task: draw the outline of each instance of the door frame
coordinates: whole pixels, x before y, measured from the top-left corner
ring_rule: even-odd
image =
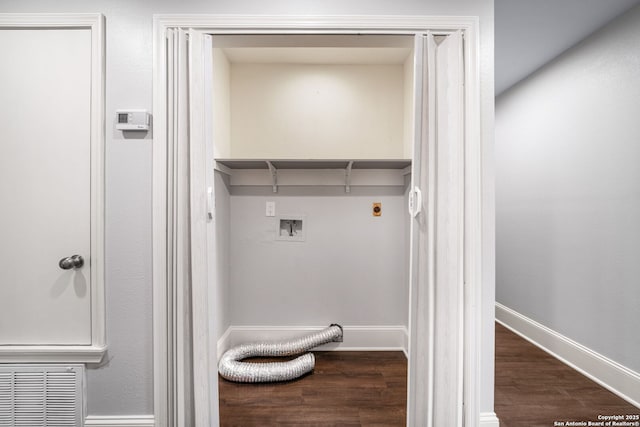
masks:
[[[167,137],[167,32],[176,29],[189,30],[192,37],[191,52],[202,52],[202,34],[211,33],[309,33],[349,31],[414,34],[432,31],[462,31],[464,35],[464,127],[464,143],[455,160],[464,173],[461,183],[463,202],[451,207],[460,211],[463,251],[450,263],[464,275],[464,300],[461,313],[455,313],[464,319],[459,334],[463,343],[461,350],[463,392],[455,399],[466,426],[477,426],[480,422],[480,366],[482,270],[481,200],[482,194],[482,154],[480,121],[479,26],[478,17],[378,16],[265,16],[217,15],[155,15],[154,20],[154,66],[153,70],[154,116],[153,187],[154,209],[153,213],[154,361],[154,408],[157,427],[172,426],[166,405],[176,401],[177,391],[170,373],[180,372],[166,354],[175,347],[175,331],[168,325],[167,308],[172,294],[176,294],[176,283],[166,272],[173,267],[166,254],[173,250],[168,230],[176,225],[168,222],[167,212],[175,207],[169,195],[169,184],[175,177],[167,165],[167,152],[176,150],[175,143]],[[193,314],[193,336],[205,338],[193,342],[193,376],[196,426],[217,425],[217,402],[211,402],[217,391],[211,381],[216,381],[216,350],[209,333],[212,328],[209,308],[215,304],[206,288],[207,268],[194,264],[191,271]],[[191,175],[197,177],[191,183],[191,248],[200,248],[206,257],[206,191],[204,176],[208,161],[203,160],[192,166]],[[191,111],[190,124],[193,130],[189,138],[192,159],[206,153],[203,110],[198,108]],[[195,55],[189,59],[190,70],[203,69],[203,55]],[[194,81],[190,94],[194,98],[203,92],[203,81]],[[409,374],[409,381],[427,377],[426,370]],[[436,223],[436,233],[446,226]],[[410,424],[412,408],[408,408],[408,419]],[[195,105],[205,105],[201,98]],[[419,401],[425,396],[418,396],[413,401]]]
[[[17,29],[21,28],[36,29],[89,29],[91,33],[91,107],[90,118],[91,170],[91,205],[90,209],[91,215],[90,240],[91,250],[90,260],[91,268],[91,345],[0,346],[0,363],[100,363],[107,349],[106,332],[104,270],[104,146],[105,127],[104,108],[105,78],[104,37],[105,30],[104,15],[97,13],[74,13],[68,14],[50,13],[36,14],[0,13],[0,31],[6,28]]]

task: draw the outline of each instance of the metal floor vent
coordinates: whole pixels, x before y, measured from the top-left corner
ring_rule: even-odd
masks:
[[[83,385],[84,369],[82,365],[14,365],[0,365],[0,427],[82,427]]]

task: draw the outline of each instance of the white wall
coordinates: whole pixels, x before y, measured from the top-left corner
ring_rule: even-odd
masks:
[[[117,108],[146,108],[152,111],[152,15],[163,13],[269,14],[297,14],[324,15],[339,14],[480,16],[480,46],[481,98],[484,160],[484,261],[483,307],[484,312],[482,410],[493,410],[493,302],[494,298],[493,263],[493,172],[492,168],[493,122],[493,0],[399,0],[392,2],[381,0],[275,0],[267,2],[252,0],[61,0],[54,2],[43,0],[3,0],[0,4],[0,12],[100,12],[106,16],[106,110],[107,118],[106,141],[106,277],[108,342],[109,348],[108,363],[99,369],[91,369],[88,373],[88,414],[152,414],[151,221],[151,164],[152,134],[141,140],[125,139],[121,133],[114,130],[113,119]]]
[[[215,221],[216,229],[215,242],[215,257],[216,261],[215,270],[215,288],[217,293],[216,298],[217,305],[215,313],[217,330],[215,331],[216,339],[220,338],[231,324],[230,319],[231,308],[229,304],[230,278],[230,239],[231,207],[229,179],[228,175],[217,172],[215,172],[214,182],[215,190]]]
[[[342,64],[254,64],[238,63],[231,65],[231,156],[235,158],[259,158],[284,159],[288,158],[343,159],[403,158],[404,152],[403,118],[404,72],[402,64],[366,65]]]
[[[232,326],[319,326],[337,323],[347,326],[408,326],[408,272],[406,265],[408,244],[405,233],[405,224],[408,220],[403,187],[370,188],[352,187],[352,194],[344,195],[344,187],[307,187],[303,188],[279,187],[279,194],[260,195],[253,187],[232,189],[231,206],[231,239],[229,311]],[[298,242],[276,240],[277,217],[265,217],[265,201],[276,201],[276,216],[285,214],[304,215],[305,241]],[[372,215],[373,202],[382,202],[382,214],[379,218]]]
[[[640,272],[640,104],[640,7],[636,7],[498,98],[496,105],[497,221],[497,301],[522,314],[635,371],[640,371],[640,289],[638,285]]]
[[[231,130],[230,126],[231,122],[230,84],[230,65],[228,60],[222,49],[214,47],[212,55],[212,66],[213,70],[211,98],[216,101],[212,103],[212,120],[214,147],[214,158],[231,158]]]

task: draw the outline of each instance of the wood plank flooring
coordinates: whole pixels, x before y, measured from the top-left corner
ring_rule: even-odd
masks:
[[[316,352],[316,368],[313,373],[294,381],[275,384],[242,384],[219,380],[221,426],[404,426],[406,417],[406,386],[407,364],[404,354],[400,352]],[[496,345],[495,408],[501,427],[553,427],[555,421],[597,421],[598,415],[640,415],[640,410],[567,366],[497,323],[496,328]]]
[[[294,381],[268,384],[244,384],[229,382],[219,377],[220,418],[222,426],[357,426],[404,426],[406,422],[406,395],[407,361],[402,352],[315,352],[316,364],[314,372]]]
[[[499,324],[496,324],[495,395],[495,411],[499,419],[501,427],[554,427],[554,422],[579,421],[598,421],[598,415],[607,415],[640,414],[640,410],[559,361]]]

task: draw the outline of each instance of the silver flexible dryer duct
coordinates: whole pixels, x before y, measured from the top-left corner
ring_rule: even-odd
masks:
[[[341,325],[334,324],[322,330],[296,339],[277,342],[263,342],[242,344],[234,347],[225,352],[219,363],[219,372],[222,377],[230,381],[254,383],[259,382],[271,382],[292,380],[313,370],[315,365],[315,356],[311,353],[307,353],[295,359],[285,362],[259,363],[241,362],[242,359],[253,357],[268,356],[276,357],[300,354],[320,345],[330,342],[342,341],[343,331]]]

